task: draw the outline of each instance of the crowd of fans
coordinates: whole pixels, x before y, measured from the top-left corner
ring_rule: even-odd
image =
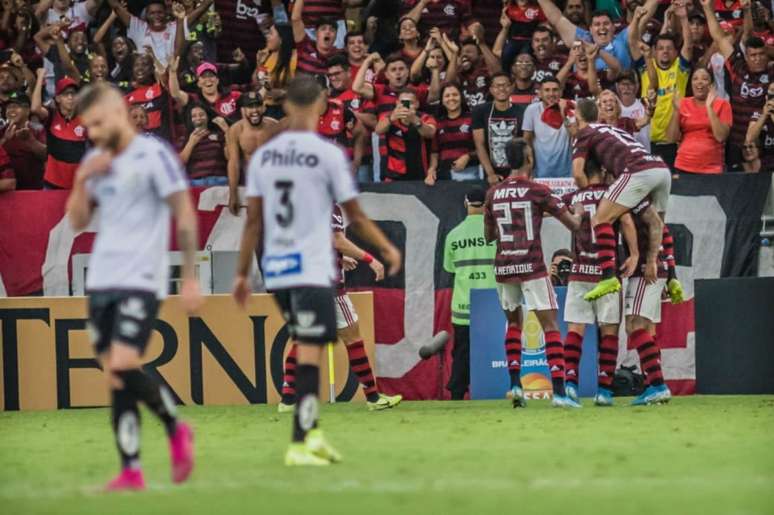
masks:
[[[108,80],[123,91],[137,129],[167,140],[178,150],[194,185],[230,185],[232,211],[238,208],[237,189],[249,155],[283,125],[283,88],[294,74],[315,74],[328,90],[328,108],[320,118],[319,132],[347,149],[359,182],[418,180],[430,185],[442,180],[486,180],[493,184],[508,173],[504,144],[514,136],[523,136],[535,150],[535,177],[571,177],[575,102],[581,98],[597,98],[601,121],[627,131],[680,174],[771,171],[774,167],[774,84],[771,80],[774,49],[774,4],[750,0],[295,0],[240,0],[226,15],[221,5],[234,5],[232,0],[131,1],[115,0],[2,0],[0,20],[0,105],[3,111],[0,138],[0,189],[67,189],[89,141],[74,109],[76,93],[84,85]]]

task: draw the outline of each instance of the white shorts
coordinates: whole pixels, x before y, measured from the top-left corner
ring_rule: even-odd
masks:
[[[651,203],[657,212],[665,212],[671,187],[671,171],[666,168],[656,168],[634,173],[622,173],[614,183],[610,185],[604,197],[612,202],[622,205],[631,209],[635,207],[646,197],[650,196]]]
[[[353,305],[348,295],[346,294],[335,296],[336,320],[336,329],[339,330],[344,329],[353,325],[358,322],[358,317]]]
[[[502,308],[506,311],[511,312],[524,305],[530,310],[541,311],[558,309],[557,301],[554,289],[548,277],[545,277],[516,283],[497,283],[496,287]]]
[[[628,279],[625,297],[625,313],[627,316],[632,315],[640,316],[649,320],[654,323],[660,323],[661,319],[661,300],[663,291],[666,283],[666,279],[659,279],[654,283],[649,285],[643,277],[633,277]]]
[[[597,283],[582,281],[570,281],[568,285],[564,314],[565,321],[569,323],[586,324],[619,324],[621,317],[621,293],[609,294],[590,302],[583,298],[585,294],[595,287]]]

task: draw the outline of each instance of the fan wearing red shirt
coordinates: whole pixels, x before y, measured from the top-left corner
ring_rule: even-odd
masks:
[[[168,92],[157,79],[154,73],[154,65],[151,57],[147,53],[136,56],[133,65],[132,84],[134,89],[124,97],[129,105],[140,104],[145,108],[148,118],[147,131],[168,141],[171,139],[170,129],[171,123],[170,101]]]
[[[196,70],[198,93],[188,93],[180,89],[178,75],[179,57],[175,57],[170,67],[169,85],[170,95],[176,100],[178,107],[183,108],[192,103],[204,105],[207,109],[209,117],[215,122],[220,117],[230,125],[239,120],[240,112],[237,103],[241,93],[237,91],[229,91],[222,93],[219,88],[220,84],[217,65],[207,62],[200,63]],[[227,131],[227,127],[222,130]]]
[[[10,158],[4,149],[0,145],[0,193],[8,191],[12,191],[16,189],[17,182],[15,173],[13,167],[12,169]]]
[[[48,156],[46,146],[45,129],[39,124],[30,123],[30,114],[31,100],[23,91],[17,91],[10,94],[5,106],[5,113],[8,124],[2,131],[2,137],[0,137],[0,146],[8,153],[12,167],[16,174],[16,190],[35,190],[43,188],[43,180],[44,164]]]
[[[432,116],[418,112],[419,102],[417,94],[414,90],[406,88],[399,92],[397,106],[390,112],[380,113],[375,132],[386,137],[387,155],[386,168],[383,172],[383,177],[386,183],[397,180],[424,180],[429,166],[430,145],[436,132],[436,122]]]
[[[682,172],[706,174],[718,174],[724,171],[724,144],[729,135],[732,122],[732,111],[730,103],[726,100],[718,98],[714,87],[712,74],[706,68],[699,68],[692,74],[691,85],[694,96],[682,99],[674,112],[668,128],[668,136],[670,141],[680,141],[675,162],[675,168]]]
[[[526,406],[520,377],[522,305],[535,312],[544,332],[547,359],[552,379],[554,406],[580,408],[579,404],[566,396],[565,385],[563,342],[557,321],[558,307],[555,293],[546,269],[541,240],[541,230],[544,214],[553,216],[573,232],[580,227],[580,217],[571,214],[561,200],[553,196],[548,186],[531,181],[533,157],[530,146],[524,139],[514,138],[506,144],[505,152],[511,171],[509,177],[489,189],[484,207],[485,235],[487,242],[498,242],[494,269],[499,300],[508,320],[505,343],[511,381],[511,397],[514,408]]]
[[[348,156],[351,160],[359,182],[372,182],[372,164],[371,129],[375,128],[376,118],[372,115],[365,114],[363,100],[351,89],[352,83],[348,59],[342,55],[336,55],[328,61],[328,73],[329,97],[341,104],[347,113],[347,121],[345,129],[346,145]]]
[[[31,102],[31,112],[37,115],[43,122],[46,129],[46,135],[48,155],[44,173],[44,189],[71,189],[73,184],[75,172],[86,150],[87,133],[79,118],[75,114],[75,100],[79,87],[75,81],[67,76],[56,83],[54,102],[50,107],[43,107],[42,102],[42,92],[45,79],[45,69],[39,68]]]
[[[324,18],[319,19],[315,32],[315,42],[306,34],[306,27],[303,20],[304,0],[296,0],[293,6],[291,18],[293,36],[297,55],[297,61],[296,72],[314,75],[325,75],[327,59],[340,51],[335,46],[338,29],[336,20]]]

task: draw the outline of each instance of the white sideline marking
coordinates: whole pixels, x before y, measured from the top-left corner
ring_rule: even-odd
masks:
[[[774,481],[774,476],[758,476],[754,477],[714,478],[654,478],[642,477],[574,479],[540,478],[529,479],[521,485],[529,490],[553,490],[560,486],[564,489],[586,489],[591,488],[611,490],[625,486],[678,488],[711,485],[727,487],[738,484],[746,486],[770,486]],[[365,481],[357,479],[349,479],[327,484],[315,483],[305,485],[303,491],[310,493],[340,493],[352,491],[375,493],[405,493],[446,492],[457,489],[472,489],[482,491],[500,491],[512,489],[517,481],[500,479],[487,480],[467,478],[454,479],[439,479],[423,482],[381,480]],[[192,481],[180,486],[167,483],[148,485],[146,491],[153,493],[168,494],[178,492],[236,490],[257,488],[284,491],[298,491],[298,482],[256,477],[252,480],[238,481]],[[102,486],[94,486],[41,489],[31,485],[0,488],[0,499],[57,499],[82,495],[87,496],[115,495],[103,492]]]

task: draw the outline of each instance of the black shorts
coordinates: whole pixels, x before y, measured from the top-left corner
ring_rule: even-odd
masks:
[[[142,355],[146,347],[157,316],[160,303],[155,294],[147,291],[127,290],[105,290],[88,293],[89,325],[92,341],[97,355],[101,354],[109,349],[111,342],[118,341],[137,348]]]
[[[335,342],[337,338],[334,293],[334,289],[329,287],[297,287],[277,290],[272,292],[288,325],[291,339],[305,343],[323,344]]]

